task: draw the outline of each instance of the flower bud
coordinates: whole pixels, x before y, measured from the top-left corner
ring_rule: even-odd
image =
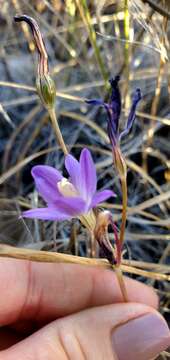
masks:
[[[53,80],[50,76],[49,74],[44,74],[46,75],[38,76],[36,82],[37,91],[39,95],[42,102],[46,108],[53,108],[55,103],[56,93],[56,89],[55,84]]]
[[[115,167],[117,170],[121,178],[125,178],[127,174],[127,166],[122,154],[119,147],[117,146],[116,145],[113,149],[113,155]]]
[[[55,103],[56,91],[55,83],[49,74],[48,57],[48,56],[39,27],[37,23],[34,18],[31,17],[26,15],[16,15],[14,18],[16,22],[24,21],[25,22],[29,25],[32,31],[34,40],[36,45],[39,56],[38,63],[38,73],[36,83],[38,93],[43,104],[46,108],[53,108]]]

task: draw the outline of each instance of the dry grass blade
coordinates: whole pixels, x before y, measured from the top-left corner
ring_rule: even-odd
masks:
[[[101,56],[100,52],[96,39],[96,34],[95,32],[92,24],[90,12],[88,7],[87,4],[86,0],[75,0],[75,2],[79,10],[80,14],[89,34],[89,36],[92,46],[94,50],[95,55],[100,71],[103,78],[105,82],[106,87],[107,85],[107,72],[106,72],[102,57]]]
[[[16,128],[13,132],[11,136],[6,145],[5,151],[4,153],[3,164],[2,169],[3,167],[3,172],[7,167],[7,166],[9,159],[10,153],[14,143],[15,143],[17,136],[23,131],[24,127],[25,127],[32,121],[39,111],[40,111],[41,107],[40,105],[37,105],[37,107],[34,107],[25,118]]]
[[[61,111],[60,110],[60,115],[71,118],[72,119],[80,122],[84,124],[89,126],[92,129],[96,131],[103,140],[107,143],[109,143],[109,139],[108,136],[104,130],[94,122],[93,122],[87,117],[73,112]]]
[[[2,114],[6,122],[7,122],[14,130],[15,126],[10,118],[8,114],[3,107],[1,103],[0,106],[0,114]]]
[[[54,147],[44,150],[40,151],[31,155],[27,157],[19,163],[12,167],[10,169],[0,176],[0,185],[2,184],[21,169],[22,168],[30,162],[38,157],[56,150],[57,148],[58,147]]]
[[[29,85],[22,84],[11,82],[4,81],[0,81],[0,86],[9,87],[19,89],[36,92],[36,88],[32,86],[27,86]]]
[[[18,259],[29,260],[39,262],[67,263],[76,264],[88,266],[97,266],[102,267],[108,269],[114,269],[114,266],[112,266],[104,259],[94,259],[75,256],[65,254],[57,253],[53,253],[45,251],[36,251],[27,249],[15,248],[3,245],[0,245],[0,257],[5,257]],[[150,278],[161,281],[170,281],[170,275],[163,274],[149,271],[141,270],[141,269],[130,266],[130,261],[128,265],[121,264],[122,271]]]
[[[162,7],[158,4],[157,5],[154,1],[150,0],[142,0],[143,2],[148,4],[153,9],[163,16],[167,17],[170,21],[170,14],[166,9]]]

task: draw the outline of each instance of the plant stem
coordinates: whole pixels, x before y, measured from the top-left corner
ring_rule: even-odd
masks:
[[[127,212],[127,188],[126,175],[123,177],[121,177],[122,196],[122,219],[120,231],[120,240],[119,238],[121,249],[123,244],[124,238],[126,224]]]
[[[124,92],[125,90],[125,105],[124,103],[125,109],[129,108],[130,104],[130,98],[128,89],[129,85],[130,67],[130,63],[131,47],[129,43],[130,37],[130,22],[129,7],[128,9],[129,4],[129,0],[124,0],[124,31],[125,39],[126,39],[124,51],[125,65],[125,77],[126,75],[125,87]]]
[[[96,37],[96,33],[92,24],[92,21],[90,12],[88,7],[87,0],[75,0],[76,3],[83,21],[86,27],[89,34],[89,38],[92,46],[94,50],[94,52],[100,71],[103,78],[105,82],[105,85],[106,89],[108,85],[107,83],[108,75],[106,69],[105,71],[105,66],[101,56],[99,47],[98,46]]]
[[[120,266],[122,265],[120,264],[115,266],[115,271],[119,284],[123,299],[124,302],[128,302],[128,297],[126,288],[123,276],[123,273]]]
[[[122,218],[120,230],[120,234],[119,238],[116,229],[114,228],[115,237],[116,251],[117,249],[116,260],[116,273],[117,277],[120,287],[122,293],[123,299],[126,303],[128,301],[126,289],[124,282],[123,275],[121,268],[122,256],[121,256],[124,238],[126,224],[127,212],[127,170],[125,161],[123,157],[119,148],[120,147],[116,147],[114,150],[113,155],[114,163],[119,175],[121,184],[122,192]]]
[[[96,256],[96,252],[97,248],[96,247],[96,243],[94,233],[94,231],[91,231],[90,234],[90,257],[95,258]]]
[[[67,147],[66,146],[61,132],[59,127],[58,122],[56,115],[55,110],[54,108],[48,108],[48,111],[52,124],[57,140],[57,141],[59,144],[64,153],[64,155],[67,155],[68,153]]]
[[[126,173],[125,175],[120,177],[121,181],[122,193],[122,220],[121,224],[119,242],[120,252],[121,254],[123,244],[125,231],[127,214],[127,188]],[[120,287],[122,294],[122,295],[124,302],[128,302],[128,298],[126,288],[123,277],[123,273],[120,267],[121,265],[121,256],[120,254],[118,258],[119,262],[117,264],[116,269],[115,269],[117,277]]]
[[[123,300],[124,302],[128,302],[128,298],[125,284],[123,276],[123,272],[121,268],[121,259],[122,261],[121,252],[122,248],[121,244],[120,239],[118,236],[117,230],[115,225],[113,221],[112,224],[111,222],[114,232],[115,236],[116,252],[116,262],[117,262],[115,266],[115,271],[120,288],[122,294]]]

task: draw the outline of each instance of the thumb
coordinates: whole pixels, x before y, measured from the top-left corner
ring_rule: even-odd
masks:
[[[170,345],[170,333],[167,324],[160,314],[151,308],[145,305],[133,303],[119,304],[98,307],[80,312],[55,321],[46,326],[28,338],[10,348],[0,353],[0,359],[7,360],[17,359],[18,360],[30,360],[45,359],[52,360],[56,359],[65,360],[69,359],[72,360],[101,360],[105,359],[114,360],[147,360],[152,359],[158,354]]]

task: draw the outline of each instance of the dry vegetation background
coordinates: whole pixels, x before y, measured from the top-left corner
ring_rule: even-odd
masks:
[[[26,25],[13,23],[13,16],[17,13],[24,13],[35,18],[39,24],[43,35],[49,56],[51,74],[56,82],[57,90],[56,110],[63,136],[70,150],[75,156],[79,156],[80,151],[84,144],[91,149],[98,173],[98,188],[112,188],[118,195],[115,200],[102,206],[113,210],[114,218],[119,223],[121,211],[121,190],[117,175],[112,166],[111,149],[106,131],[106,115],[104,111],[88,106],[84,103],[85,98],[108,97],[107,79],[120,73],[121,77],[121,87],[123,104],[122,127],[125,122],[134,89],[140,86],[143,96],[138,108],[137,117],[131,134],[122,143],[122,150],[127,160],[128,168],[128,219],[126,232],[125,259],[136,260],[135,266],[146,270],[151,269],[160,274],[168,274],[170,261],[170,223],[168,215],[170,204],[170,164],[169,160],[170,90],[170,8],[168,0],[154,1],[132,0],[116,1],[56,0],[0,0],[0,6],[0,139],[1,186],[0,195],[0,243],[40,250],[49,250],[84,256],[90,256],[90,243],[86,232],[77,221],[57,223],[18,219],[20,211],[43,204],[35,189],[30,173],[32,166],[36,164],[49,164],[63,170],[64,156],[56,144],[55,137],[47,114],[40,102],[35,89],[35,81],[37,58],[31,33]],[[159,281],[144,277],[140,274],[139,279],[155,287],[160,295],[162,312],[169,321],[170,287],[168,281]],[[163,353],[159,359],[168,359],[170,355]]]

